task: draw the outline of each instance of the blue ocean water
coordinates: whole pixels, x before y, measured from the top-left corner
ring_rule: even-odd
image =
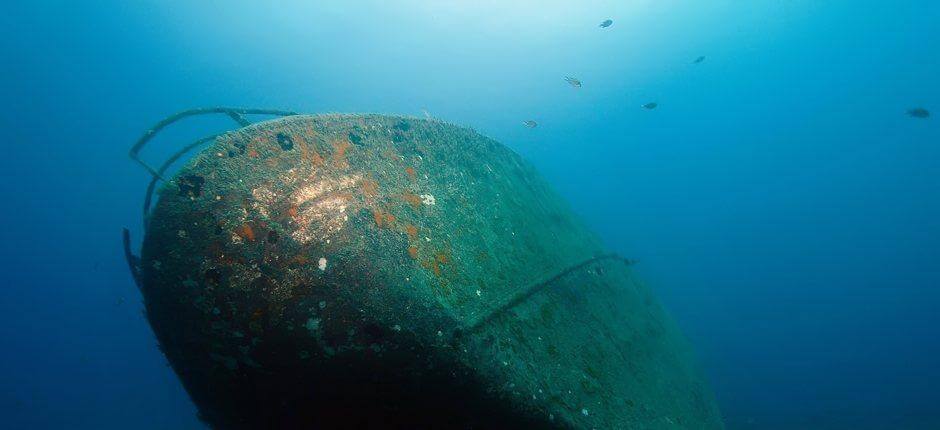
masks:
[[[0,249],[4,280],[0,293],[0,410],[5,429],[202,428],[182,387],[157,348],[123,257],[119,229],[128,225],[138,246],[141,235],[140,212],[148,174],[128,159],[127,151],[139,134],[165,115],[191,107],[224,105],[284,108],[307,112],[375,112],[430,116],[473,128],[500,141],[530,160],[613,249],[631,258],[695,346],[730,429],[940,429],[940,368],[935,364],[940,353],[940,124],[937,117],[913,118],[906,111],[917,106],[940,112],[940,4],[935,2],[815,1],[433,1],[216,2],[162,1],[12,1],[0,12],[0,94],[6,108],[0,119],[4,156],[0,158],[3,233]],[[223,128],[224,121],[196,121],[164,134],[144,156],[159,161],[191,139]],[[580,79],[581,89],[565,83],[565,75]]]

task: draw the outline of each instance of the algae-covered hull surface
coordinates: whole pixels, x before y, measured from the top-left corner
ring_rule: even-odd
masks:
[[[220,136],[161,189],[142,248],[141,274],[147,314],[163,350],[207,423],[216,428],[553,428],[614,429],[722,428],[717,408],[684,340],[647,288],[635,280],[627,261],[611,256],[528,164],[502,145],[475,132],[436,121],[374,115],[293,116],[255,124]]]

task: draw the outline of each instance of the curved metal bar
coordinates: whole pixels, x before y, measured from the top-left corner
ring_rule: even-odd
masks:
[[[139,157],[139,153],[148,142],[158,133],[166,127],[180,120],[194,116],[212,114],[225,114],[234,120],[242,127],[250,124],[242,115],[264,115],[287,116],[297,115],[298,113],[290,111],[271,109],[243,108],[221,107],[210,107],[208,108],[199,108],[182,111],[165,118],[156,124],[142,135],[132,147],[129,152],[130,158],[137,162],[152,175],[163,181],[161,173],[147,164]]]
[[[245,127],[251,124],[244,116],[235,112],[230,111],[226,114],[242,127]]]
[[[186,146],[175,153],[158,168],[156,169],[144,162],[140,157],[140,152],[153,137],[169,125],[186,118],[194,116],[214,114],[225,114],[242,127],[248,126],[252,123],[246,119],[244,115],[263,115],[286,116],[298,115],[298,113],[291,111],[271,109],[221,107],[211,107],[207,108],[199,108],[182,111],[167,117],[157,123],[142,135],[132,147],[129,152],[129,157],[139,164],[151,174],[152,179],[148,186],[143,207],[144,223],[146,227],[156,182],[161,180],[165,181],[164,174],[168,168],[185,154],[195,148],[212,140],[219,136],[218,134],[202,138]]]
[[[142,289],[142,286],[140,276],[140,258],[132,253],[131,249],[130,236],[129,230],[127,228],[123,228],[122,233],[123,246],[125,257],[133,279],[138,289]]]
[[[608,253],[595,256],[569,267],[553,276],[541,282],[532,285],[514,296],[509,300],[467,326],[463,331],[463,333],[476,331],[483,326],[498,316],[504,313],[523,302],[535,294],[567,275],[583,268],[595,262],[608,259],[621,261],[628,266],[635,264],[633,260],[626,259],[615,253]]]
[[[217,138],[219,134],[203,137],[177,151],[156,170],[140,158],[140,152],[153,137],[168,126],[180,120],[194,116],[212,114],[225,114],[241,127],[249,126],[251,122],[246,119],[244,115],[262,115],[285,116],[298,115],[298,112],[270,109],[219,107],[193,109],[182,111],[165,118],[157,123],[143,134],[129,150],[129,157],[139,164],[153,176],[148,185],[143,207],[143,218],[145,231],[146,229],[154,190],[158,181],[164,180],[163,175],[169,167],[190,151]],[[133,278],[138,289],[142,288],[140,276],[140,259],[131,250],[130,231],[124,228],[122,234],[124,253]]]
[[[195,148],[211,141],[218,137],[221,134],[214,134],[200,139],[184,147],[175,153],[163,163],[157,171],[157,175],[153,176],[147,188],[144,201],[143,212],[145,224],[149,215],[153,194],[157,183],[168,168],[177,161],[184,155]]]

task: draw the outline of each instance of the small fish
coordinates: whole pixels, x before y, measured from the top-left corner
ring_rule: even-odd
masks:
[[[527,120],[523,122],[524,126],[528,128],[535,128],[539,125],[538,124],[536,121],[532,120]]]
[[[919,108],[913,108],[908,110],[907,113],[910,116],[916,118],[925,119],[930,116],[930,112],[926,109],[918,107]]]
[[[703,62],[706,58],[705,56],[698,56],[693,62],[694,64],[698,64]]]
[[[573,77],[567,76],[566,75],[565,80],[565,81],[571,85],[573,87],[577,88],[581,88],[582,86],[582,82],[578,79]]]
[[[658,105],[656,102],[649,102],[651,103],[647,103],[641,106],[643,108],[649,110],[655,109]]]
[[[611,19],[607,19],[600,24],[599,27],[603,28],[607,28],[611,26],[613,22]]]

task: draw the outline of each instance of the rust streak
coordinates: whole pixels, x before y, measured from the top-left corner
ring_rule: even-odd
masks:
[[[334,148],[333,161],[335,167],[344,168],[348,167],[348,163],[346,159],[346,155],[347,151],[351,144],[345,139],[341,139],[333,142],[332,144]]]
[[[361,186],[363,194],[367,197],[373,197],[377,195],[378,189],[378,185],[376,181],[370,179],[366,179],[361,182]]]
[[[235,233],[244,239],[250,241],[255,241],[255,235],[253,230],[251,226],[247,224],[245,224],[238,228],[237,232]]]
[[[418,230],[415,226],[411,224],[407,224],[405,227],[406,233],[410,239],[416,239],[418,234]]]
[[[301,157],[309,162],[314,166],[319,166],[323,164],[323,159],[318,152],[314,149],[307,143],[307,139],[297,139],[296,143],[299,148],[301,153]]]
[[[379,209],[373,209],[372,211],[373,215],[373,218],[375,222],[378,227],[383,227],[383,225],[385,218],[383,212]]]
[[[422,204],[422,200],[419,196],[408,192],[406,192],[402,195],[402,199],[408,203],[416,210],[420,208]]]

